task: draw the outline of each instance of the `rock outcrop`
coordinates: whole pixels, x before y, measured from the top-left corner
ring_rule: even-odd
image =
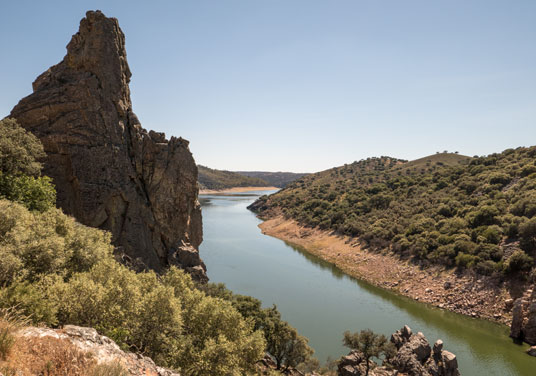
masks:
[[[510,334],[511,337],[520,341],[524,341],[531,345],[536,345],[536,288],[533,288],[526,291],[523,296],[515,300],[513,304],[512,315],[512,320]]]
[[[396,346],[397,354],[382,366],[378,366],[373,362],[369,360],[370,376],[392,376],[401,374],[413,376],[459,376],[458,366],[456,356],[450,352],[443,349],[443,341],[437,340],[432,349],[427,340],[421,332],[414,334],[408,326],[406,326],[391,335],[391,342]],[[353,350],[349,355],[342,358],[338,366],[338,376],[358,376],[365,375],[366,371],[366,365],[364,357],[359,351]]]
[[[84,224],[111,231],[113,243],[132,260],[142,261],[147,268],[160,271],[171,263],[183,267],[201,279],[206,279],[205,267],[196,251],[202,240],[201,210],[198,202],[197,167],[185,139],[172,137],[168,141],[164,134],[143,129],[132,109],[129,85],[131,74],[126,58],[125,38],[116,19],[106,17],[99,11],[89,11],[80,23],[80,28],[67,46],[67,53],[63,60],[39,76],[33,84],[33,93],[19,102],[10,114],[25,128],[35,134],[43,143],[47,156],[44,166],[44,173],[52,178],[57,190],[57,205]]]
[[[95,365],[115,365],[119,364],[122,370],[127,374],[133,376],[180,376],[180,374],[171,370],[156,365],[152,359],[141,355],[123,351],[119,347],[114,341],[107,337],[99,335],[95,329],[69,325],[61,329],[55,329],[31,327],[23,329],[18,335],[23,339],[29,342],[25,344],[38,350],[40,342],[48,348],[67,348],[66,354],[73,355],[69,362],[81,362],[85,356]],[[41,362],[46,363],[47,359],[38,358],[47,356],[34,350],[31,357],[38,357],[33,359],[33,363],[37,363]],[[92,365],[84,364],[89,369]],[[74,369],[76,364],[69,366]],[[82,364],[77,368],[82,368]],[[64,360],[69,358],[67,355]]]

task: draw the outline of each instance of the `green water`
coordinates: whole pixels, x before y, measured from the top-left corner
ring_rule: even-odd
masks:
[[[262,300],[265,306],[276,304],[285,320],[298,329],[301,334],[308,337],[318,359],[324,362],[328,356],[336,359],[349,351],[342,346],[342,333],[346,330],[354,331],[369,328],[377,332],[389,335],[406,324],[416,331],[422,331],[432,344],[438,337],[444,341],[446,349],[457,355],[461,374],[465,376],[536,375],[536,360],[523,352],[528,347],[514,344],[508,336],[507,328],[482,320],[474,319],[437,309],[408,299],[347,276],[334,266],[276,238],[263,235],[257,226],[261,221],[245,208],[257,198],[253,193],[227,196],[202,195],[204,238],[200,251],[208,269],[208,274],[212,282],[223,282],[234,292],[253,296]]]

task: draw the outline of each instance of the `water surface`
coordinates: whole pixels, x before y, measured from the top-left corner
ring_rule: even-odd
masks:
[[[337,358],[349,351],[342,346],[342,333],[346,330],[355,331],[368,328],[388,336],[407,323],[413,330],[422,331],[432,344],[439,337],[445,342],[445,349],[457,354],[460,370],[463,376],[481,376],[536,375],[536,359],[524,354],[526,347],[514,344],[508,336],[508,328],[482,320],[470,318],[428,306],[347,276],[334,266],[305,252],[300,248],[263,234],[257,226],[261,221],[245,208],[260,195],[268,192],[249,192],[244,194],[224,195],[202,195],[204,240],[200,248],[201,255],[206,264],[211,282],[223,282],[236,293],[254,296],[262,301],[264,306],[276,304],[284,319],[297,328],[300,333],[308,338],[317,358],[323,362],[329,357]]]

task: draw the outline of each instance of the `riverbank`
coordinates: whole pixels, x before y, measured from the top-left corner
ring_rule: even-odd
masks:
[[[235,187],[219,190],[211,190],[209,189],[199,190],[199,194],[225,194],[240,193],[256,191],[260,191],[277,190],[281,188],[273,187],[255,187],[249,186],[251,187]]]
[[[346,274],[419,301],[447,310],[477,318],[482,318],[507,325],[511,323],[511,298],[509,292],[505,286],[497,284],[492,278],[473,275],[467,272],[457,275],[454,270],[447,270],[434,266],[423,269],[388,252],[372,252],[364,249],[357,239],[338,235],[322,230],[303,227],[295,221],[279,216],[267,219],[258,226],[263,233],[302,247],[310,253],[335,265]]]

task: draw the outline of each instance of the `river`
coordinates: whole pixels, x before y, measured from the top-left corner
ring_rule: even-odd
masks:
[[[200,195],[203,213],[204,240],[200,248],[201,256],[206,264],[211,282],[222,282],[235,293],[253,296],[261,300],[264,306],[276,304],[283,318],[309,339],[309,344],[314,348],[316,357],[323,363],[329,357],[336,359],[350,351],[342,346],[342,333],[346,330],[355,331],[368,328],[388,336],[396,330],[407,324],[415,331],[421,331],[432,344],[439,338],[443,340],[445,349],[457,355],[460,371],[463,376],[479,376],[536,375],[536,359],[524,354],[525,346],[514,344],[508,336],[507,328],[484,320],[474,319],[419,303],[348,276],[335,267],[297,247],[275,238],[263,235],[257,226],[261,221],[245,208],[260,195],[268,192],[249,192],[244,194],[224,195]]]

